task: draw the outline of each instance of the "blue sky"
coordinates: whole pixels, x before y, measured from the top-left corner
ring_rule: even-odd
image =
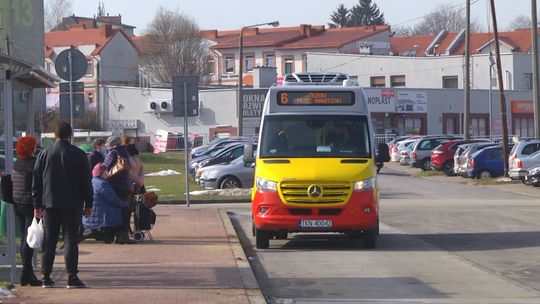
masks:
[[[279,0],[269,1],[247,0],[159,0],[155,1],[141,0],[102,0],[105,5],[106,11],[112,15],[122,14],[124,23],[136,26],[136,34],[141,34],[151,20],[157,7],[162,6],[185,13],[195,19],[201,29],[236,29],[246,25],[268,22],[278,20],[282,26],[294,26],[300,24],[325,24],[329,22],[329,16],[341,2],[348,8],[359,2],[355,0]],[[466,0],[375,0],[384,14],[388,24],[413,24],[418,20],[413,20],[426,14],[441,3],[456,5],[464,4]],[[504,29],[517,15],[524,14],[530,17],[530,0],[496,0],[497,16],[499,23],[499,28]],[[91,17],[96,13],[99,0],[72,0],[74,13],[78,15]],[[477,19],[487,29],[488,0],[472,0],[472,17]]]

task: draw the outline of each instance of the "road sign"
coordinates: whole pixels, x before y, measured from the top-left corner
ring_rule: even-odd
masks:
[[[72,88],[73,92],[84,92],[84,82],[73,82],[73,86]],[[61,93],[69,93],[69,82],[61,82],[59,88]]]
[[[181,117],[186,116],[184,113],[185,105],[185,96],[187,96],[187,115],[189,117],[195,117],[199,115],[198,83],[200,77],[196,76],[173,76],[173,117]],[[186,92],[184,92],[184,82],[187,88]]]
[[[78,50],[74,49],[66,49],[57,56],[55,60],[55,69],[58,76],[63,79],[67,81],[76,81],[83,77],[87,72],[88,64],[86,56]],[[71,58],[71,70],[70,67],[70,56]],[[70,75],[70,69],[71,71],[71,78]]]
[[[73,93],[73,118],[84,118],[85,114],[85,109],[84,94],[80,93]],[[63,119],[70,119],[70,98],[69,94],[60,94],[60,117]]]

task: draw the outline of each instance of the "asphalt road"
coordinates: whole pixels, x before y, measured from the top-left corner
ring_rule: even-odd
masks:
[[[269,250],[256,250],[251,235],[250,206],[228,207],[263,292],[271,303],[540,303],[540,199],[485,187],[411,177],[385,167],[379,177],[381,192],[381,233],[376,250],[363,249],[358,243],[338,234],[291,234],[288,240],[271,240]]]

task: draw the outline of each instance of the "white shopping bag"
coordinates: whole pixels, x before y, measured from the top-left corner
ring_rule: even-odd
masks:
[[[31,225],[29,226],[28,231],[27,238],[26,240],[30,248],[36,249],[40,249],[42,246],[42,244],[44,236],[43,222],[42,220],[38,222],[37,218],[35,216],[34,218]]]

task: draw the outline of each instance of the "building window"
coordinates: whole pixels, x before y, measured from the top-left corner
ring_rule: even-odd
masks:
[[[518,136],[521,138],[529,138],[534,137],[534,118],[532,117],[514,117],[513,119],[514,131],[514,135]]]
[[[228,56],[224,56],[224,63],[225,73],[234,73],[234,56],[230,55],[226,55]]]
[[[405,87],[406,85],[406,80],[405,75],[393,75],[395,76],[390,76],[391,83],[391,87]]]
[[[442,114],[444,124],[443,127],[443,134],[453,135],[454,134],[459,134],[459,128],[460,130],[459,121],[459,114],[455,113],[443,113],[443,116]]]
[[[458,76],[443,76],[442,79],[443,84],[443,88],[458,88]]]
[[[483,118],[471,118],[470,125],[470,135],[473,136],[480,136],[480,137],[488,135],[487,123],[487,119],[482,117]]]
[[[213,75],[214,73],[215,62],[213,57],[209,57],[206,62],[206,74],[209,75]]]
[[[275,67],[275,57],[274,53],[267,53],[265,54],[264,55],[264,66],[267,67]]]
[[[308,71],[308,67],[307,56],[305,53],[303,56],[302,54],[302,70],[303,72],[307,72]]]
[[[375,77],[370,77],[370,86],[373,87],[385,87],[385,76],[373,76]]]
[[[283,68],[284,74],[287,74],[294,73],[294,59],[291,55],[290,57],[283,57]]]
[[[244,55],[244,60],[245,72],[251,72],[253,71],[254,63],[254,55],[246,55],[245,57]]]
[[[93,64],[92,60],[87,60],[87,69],[85,77],[86,76],[93,76]]]

